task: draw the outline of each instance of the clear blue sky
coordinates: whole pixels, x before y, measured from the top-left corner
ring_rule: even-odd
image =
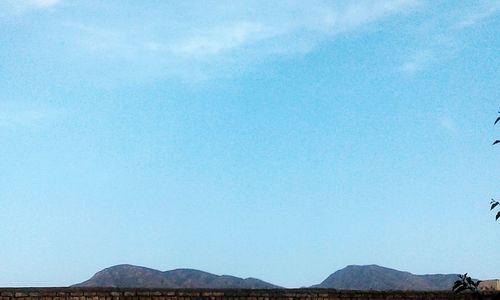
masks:
[[[315,1],[194,1],[0,0],[0,286],[63,286],[83,281],[102,268],[126,262],[163,270],[185,267],[244,277],[251,276],[289,287],[317,284],[335,270],[350,264],[377,264],[419,274],[465,272],[480,278],[500,278],[500,225],[489,210],[490,197],[499,197],[500,149],[490,145],[500,134],[500,127],[493,126],[500,104],[500,1]]]

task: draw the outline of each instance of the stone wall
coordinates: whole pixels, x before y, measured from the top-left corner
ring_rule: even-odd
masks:
[[[500,293],[494,293],[477,295],[469,294],[454,294],[450,292],[386,292],[364,291],[339,291],[327,289],[287,289],[265,290],[185,290],[119,289],[105,288],[0,288],[0,300],[7,300],[399,300],[410,299],[415,300],[419,299],[432,300],[470,300],[474,299],[491,300],[500,300]]]

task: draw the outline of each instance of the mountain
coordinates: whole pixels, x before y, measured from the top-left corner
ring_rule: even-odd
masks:
[[[440,290],[450,290],[455,280],[457,280],[457,274],[453,274],[415,275],[411,273],[396,270],[375,265],[367,265],[363,266],[355,265],[351,265],[337,271],[326,278],[323,282],[318,285],[312,286],[312,288],[332,288],[342,290],[381,290],[379,291],[393,290],[435,291]]]
[[[131,265],[117,265],[100,271],[88,280],[73,286],[76,287],[107,287],[130,288],[196,288],[219,289],[231,288],[240,289],[270,289],[279,287],[255,278],[248,278],[244,279],[227,275],[217,275],[193,269],[177,269],[165,272],[143,267]]]
[[[217,275],[193,269],[177,269],[164,272],[148,268],[131,265],[117,265],[100,271],[88,280],[73,286],[77,287],[107,287],[130,288],[171,288],[175,289],[190,288],[223,289],[272,289],[281,287],[253,278],[244,279],[227,275]],[[415,275],[410,273],[374,265],[350,265],[328,276],[322,283],[313,286],[310,288],[329,288],[341,290],[378,290],[382,291],[393,290],[436,291],[441,290],[450,290],[454,281],[458,279],[456,274]]]

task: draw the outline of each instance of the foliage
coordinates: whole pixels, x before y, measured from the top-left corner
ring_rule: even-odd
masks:
[[[491,206],[490,210],[494,210],[500,203],[499,202],[494,200],[495,199],[491,199],[491,203],[490,201]],[[500,210],[499,210],[496,215],[496,219],[497,221],[500,217]]]
[[[490,210],[494,210],[499,204],[499,202],[493,199],[491,199],[490,206],[491,204]],[[499,210],[496,215],[496,218],[494,219],[498,220],[500,217],[500,210]],[[500,116],[498,117],[497,117],[494,123],[495,126],[500,120]],[[492,145],[496,145],[496,144],[500,143],[500,140],[495,140]],[[500,110],[499,113],[500,115]]]
[[[459,279],[455,281],[452,288],[453,292],[458,293],[466,291],[478,292],[479,283],[482,281],[478,280],[474,281],[469,275],[468,277],[466,272],[464,275],[458,275]],[[494,199],[491,199],[490,206],[491,204],[490,210],[494,210],[500,203]],[[496,125],[500,120],[500,116],[498,116],[493,124]],[[500,217],[500,209],[495,216],[497,221]],[[493,145],[499,144],[500,140],[496,139],[492,144]],[[500,110],[498,113],[500,114]]]
[[[478,292],[478,288],[479,284],[482,281],[478,280],[474,281],[469,275],[468,277],[466,272],[464,275],[458,275],[459,279],[455,282],[452,288],[453,292],[458,293],[466,291],[477,292]]]

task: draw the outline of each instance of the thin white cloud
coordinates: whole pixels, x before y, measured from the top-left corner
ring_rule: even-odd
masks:
[[[480,22],[500,12],[500,1],[489,1],[475,7],[462,18],[455,26],[457,29],[461,29],[474,26]]]
[[[462,16],[461,18],[457,18],[449,24],[446,26],[429,26],[429,22],[425,27],[426,33],[424,39],[423,49],[419,49],[408,55],[404,58],[402,63],[399,64],[398,69],[401,72],[410,75],[414,75],[428,69],[433,65],[440,63],[455,56],[460,50],[460,35],[463,29],[474,26],[500,12],[500,0],[493,1],[482,1],[465,7],[461,7],[459,12],[452,12],[452,14]],[[456,19],[460,19],[457,23]]]
[[[3,0],[0,4],[0,8],[6,11],[13,13],[21,13],[33,9],[47,9],[52,8],[61,3],[62,0]]]
[[[345,5],[338,5],[334,3],[320,1],[302,2],[291,1],[278,4],[252,6],[253,1],[246,5],[234,7],[234,21],[221,21],[220,24],[206,26],[201,23],[197,26],[192,27],[187,20],[176,21],[174,25],[191,29],[174,33],[168,31],[162,36],[153,39],[143,40],[143,36],[152,35],[145,29],[124,30],[105,28],[88,24],[71,24],[72,28],[79,29],[78,41],[86,50],[95,51],[100,49],[104,52],[116,51],[122,53],[126,49],[134,51],[168,52],[172,55],[187,58],[198,58],[215,56],[247,47],[263,48],[263,55],[269,54],[269,48],[261,45],[270,42],[282,49],[286,48],[293,52],[292,48],[297,46],[304,48],[301,43],[291,42],[299,40],[306,40],[310,45],[309,50],[314,49],[315,45],[337,33],[354,30],[363,25],[377,21],[385,17],[415,8],[421,2],[414,0],[387,0],[383,1],[365,1],[349,2]],[[244,12],[250,8],[255,12],[253,18],[246,17]],[[218,19],[217,12],[209,19]],[[275,54],[275,46],[271,52]],[[134,36],[129,32],[135,32]]]
[[[366,29],[372,30],[372,26],[389,17],[414,11],[422,0],[393,0],[325,1],[321,0],[297,1],[271,1],[257,0],[241,1],[187,2],[181,1],[159,2],[152,8],[136,6],[135,2],[84,0],[68,1],[63,10],[54,9],[65,4],[65,0],[6,0],[10,6],[30,11],[43,11],[54,12],[51,21],[38,32],[36,27],[31,32],[51,38],[41,40],[44,44],[40,53],[60,64],[53,66],[88,74],[87,78],[101,77],[98,84],[112,85],[116,82],[147,80],[158,78],[208,78],[227,76],[251,68],[255,65],[280,57],[291,57],[310,53],[339,34]],[[38,58],[39,53],[34,50],[32,55]],[[0,0],[0,16],[3,4]],[[107,14],[112,11],[112,17]]]
[[[5,18],[21,16],[27,13],[35,11],[51,11],[63,0],[0,0],[0,19]]]
[[[138,46],[133,43],[138,43],[125,35],[118,31],[112,30],[75,23],[67,23],[66,26],[79,32],[79,35],[77,39],[77,44],[84,49],[93,53],[98,53],[98,54],[114,52],[125,54],[127,48],[135,48]]]
[[[425,70],[431,63],[434,58],[434,53],[430,50],[418,50],[405,61],[403,62],[399,68],[400,71],[407,74],[412,75],[418,72]]]
[[[48,8],[53,7],[60,3],[60,0],[34,0],[30,1],[32,4],[32,5],[36,6],[40,8]]]
[[[266,30],[264,24],[243,22],[228,26],[214,29],[202,35],[191,37],[171,47],[172,53],[178,55],[186,57],[202,57],[219,54],[223,52],[228,51],[256,42],[265,38],[269,38],[274,35],[270,30]]]
[[[414,9],[419,6],[420,1],[402,0],[396,0],[394,1],[354,1],[342,11],[339,12],[331,11],[329,16],[324,21],[323,25],[327,25],[334,32],[341,32],[351,30],[368,23],[376,21],[387,16]]]
[[[454,119],[449,116],[450,115],[444,115],[446,116],[442,116],[439,118],[439,122],[440,126],[450,132],[455,134],[458,133],[458,127]]]
[[[8,128],[31,127],[36,127],[52,122],[61,118],[66,114],[63,110],[49,109],[27,108],[1,107],[0,110],[0,128]]]
[[[71,55],[83,51],[80,55],[92,55],[87,61],[101,61],[105,64],[118,62],[125,68],[132,68],[139,65],[141,69],[156,70],[164,76],[193,73],[199,78],[207,78],[203,73],[224,69],[221,73],[226,75],[232,64],[238,64],[238,70],[253,63],[279,56],[302,54],[313,51],[322,43],[331,39],[337,34],[357,30],[368,24],[372,24],[390,16],[411,11],[420,4],[420,0],[397,0],[332,2],[319,0],[278,2],[256,1],[221,3],[217,2],[212,9],[202,9],[196,5],[192,10],[182,6],[182,11],[176,13],[176,7],[171,7],[167,10],[159,10],[169,15],[162,15],[162,19],[153,22],[160,24],[163,30],[159,31],[147,20],[141,20],[141,27],[133,26],[133,22],[110,20],[104,23],[74,22],[67,27],[72,33],[67,35],[74,39],[73,44],[79,47]],[[178,17],[185,14],[189,10],[189,16]],[[106,62],[103,57],[111,59]]]

